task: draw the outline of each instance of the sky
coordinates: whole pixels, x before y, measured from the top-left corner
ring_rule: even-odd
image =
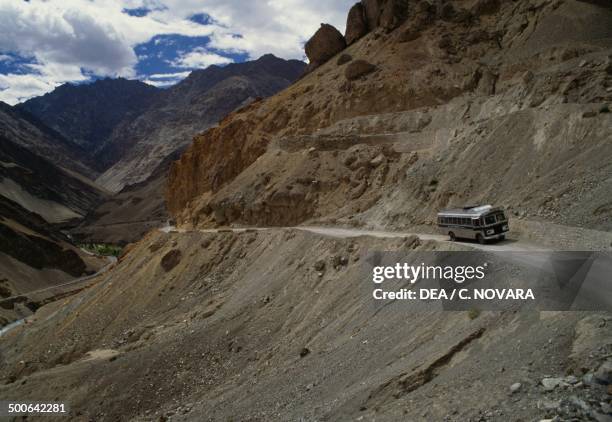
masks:
[[[287,59],[305,59],[302,46],[323,22],[331,23],[343,33],[349,8],[355,0],[0,0],[0,100],[12,105],[51,91],[63,83],[83,83],[105,77],[122,77],[141,80],[154,86],[166,87],[176,83],[187,76],[191,70],[254,59],[268,53]]]

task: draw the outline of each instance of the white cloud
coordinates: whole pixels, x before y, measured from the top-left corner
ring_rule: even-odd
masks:
[[[89,78],[83,74],[78,66],[70,65],[54,64],[43,65],[37,64],[23,65],[32,69],[32,73],[18,74],[13,73],[5,74],[0,74],[0,100],[12,105],[26,100],[31,97],[41,95],[52,90],[56,87],[67,82],[80,82],[85,81]]]
[[[194,69],[201,68],[205,68],[211,65],[219,65],[233,63],[232,59],[210,52],[199,46],[190,52],[179,57],[178,59],[171,62],[174,67]]]
[[[63,82],[85,80],[88,72],[103,76],[135,77],[134,68],[139,59],[134,52],[134,46],[150,41],[156,35],[210,36],[210,47],[220,52],[243,52],[253,59],[269,52],[284,58],[303,58],[303,44],[323,22],[331,23],[343,32],[347,11],[354,0],[83,0],[0,0],[0,54],[9,52],[33,59],[39,67],[35,69],[39,73],[30,75],[12,74],[0,75],[0,100],[11,102],[44,93]],[[200,48],[182,55],[175,63],[181,67],[201,67],[211,64],[227,63],[228,59]],[[212,16],[215,23],[201,26],[188,18],[201,12]],[[130,16],[122,11],[137,8],[153,10],[144,17]],[[71,69],[64,74],[57,74],[58,68]]]
[[[188,71],[183,72],[165,73],[148,75],[150,77],[143,79],[143,82],[158,87],[165,87],[173,85],[177,83],[181,80],[188,76],[192,72]]]
[[[168,80],[155,80],[147,78],[141,81],[147,84],[160,88],[168,87],[173,85],[180,81],[182,79]]]
[[[150,75],[149,78],[154,79],[172,79],[179,78],[181,79],[186,77],[192,72],[190,71],[186,71],[184,72],[168,73],[154,74]]]

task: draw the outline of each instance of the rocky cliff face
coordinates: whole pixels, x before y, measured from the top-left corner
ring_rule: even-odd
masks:
[[[442,207],[474,202],[492,202],[509,207],[520,218],[602,229],[610,229],[610,182],[609,146],[612,92],[612,9],[597,4],[572,0],[535,3],[531,1],[502,2],[484,1],[463,2],[363,2],[366,13],[373,3],[383,5],[367,18],[369,32],[280,94],[232,114],[218,126],[199,136],[171,170],[167,194],[169,209],[185,225],[266,224],[295,224],[307,221],[340,221],[346,224],[405,227],[430,224],[435,211]]]
[[[100,184],[114,191],[119,191],[123,186],[144,181],[164,159],[172,153],[185,147],[196,134],[215,124],[228,113],[257,99],[270,96],[285,88],[302,74],[305,66],[302,62],[294,60],[287,61],[267,54],[256,61],[228,65],[224,67],[212,66],[203,70],[195,71],[183,81],[162,93],[157,104],[132,121],[126,121],[116,129],[106,145],[105,150],[114,152],[102,155],[120,156],[122,158],[97,179]]]
[[[48,126],[61,134],[67,139],[78,145],[87,158],[96,163],[96,170],[103,170],[108,164],[116,161],[119,157],[104,150],[105,143],[117,125],[126,120],[130,120],[139,115],[154,102],[160,90],[156,88],[138,81],[119,78],[99,80],[93,83],[80,85],[65,84],[45,95],[31,99],[15,107],[26,111],[35,116]]]

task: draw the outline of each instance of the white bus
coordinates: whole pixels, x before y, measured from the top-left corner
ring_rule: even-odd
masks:
[[[437,224],[443,234],[447,234],[453,242],[459,238],[474,239],[482,244],[489,240],[505,240],[505,233],[509,231],[509,225],[508,220],[503,208],[489,205],[483,205],[481,206],[472,206],[456,209],[452,209],[440,211],[437,215]]]

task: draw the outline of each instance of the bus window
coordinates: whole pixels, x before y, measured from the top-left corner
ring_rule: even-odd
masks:
[[[475,226],[480,226],[480,220],[478,219],[473,219],[472,221],[472,225]]]

